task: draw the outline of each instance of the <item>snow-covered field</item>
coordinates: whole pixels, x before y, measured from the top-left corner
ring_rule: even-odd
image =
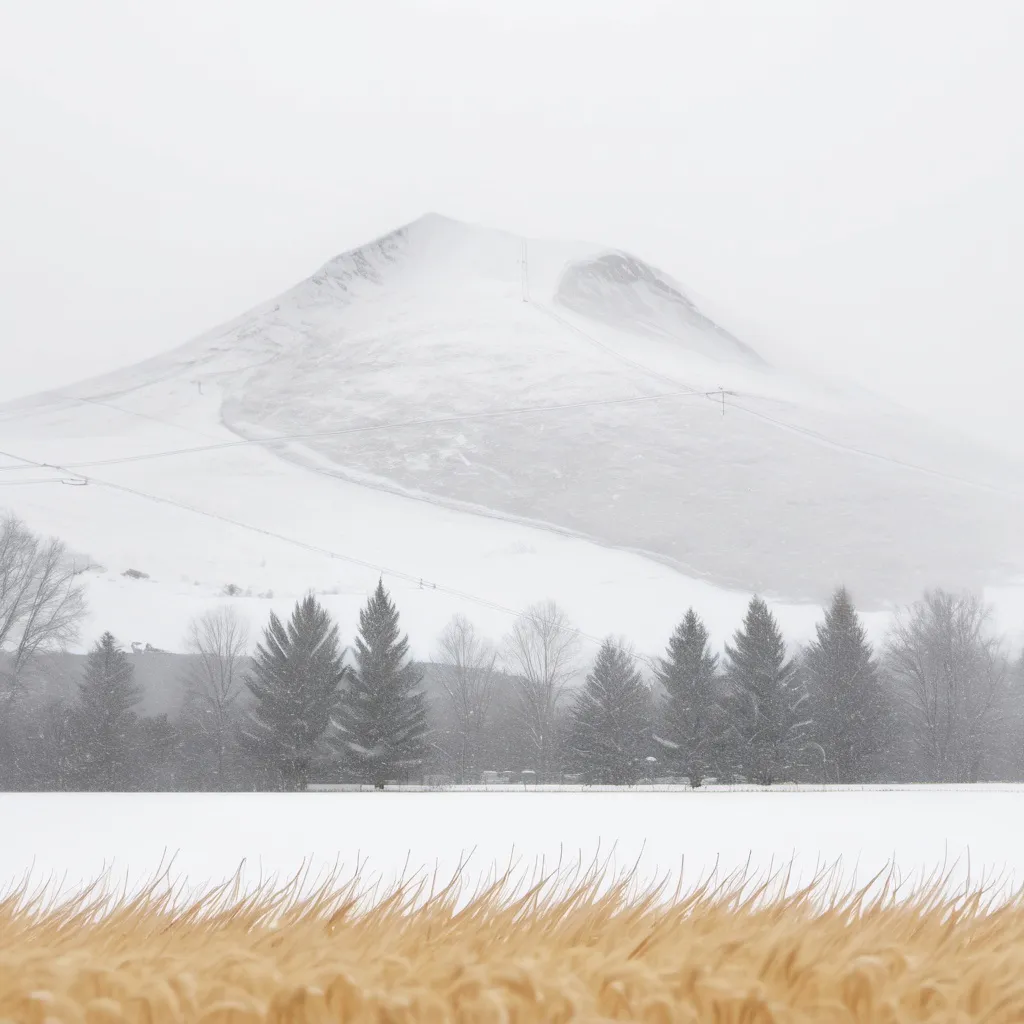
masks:
[[[12,883],[29,872],[36,882],[53,876],[70,888],[108,868],[131,885],[151,877],[173,857],[173,874],[196,885],[225,880],[243,865],[246,880],[295,873],[306,863],[315,873],[339,866],[344,876],[365,860],[367,875],[387,882],[423,869],[447,876],[469,857],[468,880],[481,879],[514,863],[523,872],[610,857],[613,868],[636,868],[644,881],[664,876],[690,883],[716,870],[721,875],[745,868],[754,875],[792,863],[794,885],[836,862],[843,880],[865,882],[891,864],[907,882],[946,869],[953,883],[999,877],[1005,882],[1024,880],[1024,786],[976,786],[816,792],[369,793],[245,794],[0,794],[0,819],[7,824],[0,850],[0,878]]]
[[[874,610],[867,622],[876,640],[885,631],[887,598],[910,599],[926,584],[954,587],[986,580],[1001,626],[1019,643],[1024,614],[1019,540],[1021,471],[956,441],[928,434],[885,404],[768,369],[688,306],[683,295],[639,263],[608,268],[592,247],[530,242],[524,301],[522,240],[429,217],[386,241],[340,258],[288,294],[175,352],[78,387],[0,407],[0,504],[94,560],[85,642],[106,628],[122,639],[177,650],[190,615],[230,599],[258,626],[310,588],[322,595],[350,639],[360,605],[382,571],[397,600],[417,657],[429,657],[437,634],[453,612],[463,612],[495,639],[506,632],[516,612],[534,601],[555,597],[586,636],[625,635],[644,653],[660,653],[673,626],[691,603],[705,617],[719,645],[737,625],[753,585],[767,592],[791,641],[807,640],[831,586],[844,581]],[[669,390],[720,385],[741,391],[722,410],[703,397],[633,402]],[[472,415],[548,403],[583,403],[572,411],[515,417]],[[327,429],[349,433],[262,445],[239,440]],[[442,425],[377,429],[381,423],[454,416]],[[929,473],[902,463],[926,457],[942,470]],[[123,577],[132,568],[149,579]]]

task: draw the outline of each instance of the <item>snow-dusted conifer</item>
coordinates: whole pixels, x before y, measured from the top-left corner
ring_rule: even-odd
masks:
[[[142,699],[142,690],[133,680],[134,668],[111,632],[105,632],[88,655],[84,676],[79,686],[79,703],[74,716],[73,736],[78,782],[84,789],[106,791],[130,789],[137,718],[132,710]]]
[[[401,635],[397,610],[381,581],[360,614],[359,634],[355,646],[355,664],[342,697],[336,719],[337,733],[344,771],[356,780],[380,786],[389,780],[407,778],[420,770],[426,756],[427,713],[425,696],[421,688],[422,676],[408,660],[408,637]]]
[[[691,607],[670,638],[665,658],[660,661],[658,678],[667,693],[657,712],[654,736],[660,750],[659,758],[669,774],[686,776],[694,788],[715,771],[722,726],[720,681],[718,677],[718,656],[711,653],[708,630],[697,614]]]
[[[810,726],[806,696],[799,682],[794,664],[787,659],[784,641],[774,616],[760,597],[751,598],[742,627],[736,632],[732,645],[726,645],[728,691],[725,704],[729,740],[728,747],[734,770],[751,782],[764,785],[795,780],[803,762]]]
[[[329,725],[346,672],[339,646],[337,625],[311,593],[297,603],[286,627],[273,612],[245,682],[256,699],[248,720],[239,730],[239,743],[270,786],[286,790],[301,790],[307,785],[311,771],[326,751],[320,740]]]
[[[569,767],[583,776],[586,782],[619,785],[634,785],[642,776],[650,738],[650,692],[637,669],[634,657],[622,644],[607,638],[601,646],[594,667],[587,677],[583,688],[577,692],[571,713]]]
[[[888,747],[892,728],[892,711],[887,693],[880,680],[871,645],[848,592],[842,586],[835,593],[823,621],[816,626],[817,638],[807,648],[803,661],[803,669],[807,687],[814,739],[818,745],[826,781],[830,783],[863,783],[876,780],[882,767],[881,759]]]

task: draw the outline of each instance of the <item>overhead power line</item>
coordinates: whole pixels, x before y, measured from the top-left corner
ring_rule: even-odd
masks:
[[[0,480],[0,487],[39,485],[41,484],[58,483],[64,484],[73,482],[67,478],[51,477],[45,478],[33,478],[18,480]],[[23,467],[2,467],[5,469],[23,469]],[[81,483],[78,479],[74,483]]]
[[[334,437],[388,430],[456,424],[469,421],[593,408],[638,404],[687,397],[705,397],[705,393],[688,390],[679,390],[660,394],[547,405],[514,407],[402,421],[358,425],[327,430],[275,435],[263,438],[247,438],[135,455],[73,462],[67,461],[60,464],[64,469],[92,468],[251,446],[267,446],[279,443]],[[0,472],[12,471],[20,467],[0,467]],[[55,463],[49,468],[59,468]]]
[[[684,388],[690,394],[707,397],[711,394],[705,390],[686,383],[621,354],[612,347],[563,317],[545,304],[530,301],[533,307],[546,315],[564,328],[582,337],[592,345],[621,363],[646,375],[678,388]]]
[[[42,476],[43,477],[33,477],[27,480],[0,480],[0,487],[26,487],[41,483],[59,483],[80,484],[83,482],[81,477]],[[5,466],[4,469],[22,469],[25,467],[19,466]]]
[[[647,375],[677,387],[686,388],[689,393],[698,394],[720,402],[723,414],[728,406],[779,428],[789,430],[837,449],[964,485],[1021,499],[1024,494],[899,459],[830,438],[820,432],[770,416],[729,399],[734,398],[740,393],[720,388],[710,392],[702,390],[627,357],[559,314],[545,304],[530,299],[531,304],[556,322],[622,363]],[[528,281],[524,286],[524,302],[527,295]],[[524,274],[527,265],[523,258]]]
[[[417,588],[444,594],[516,618],[524,612],[469,592],[437,583],[421,576],[376,563],[304,541],[218,513],[202,509],[187,503],[81,473],[73,473],[70,467],[47,464],[5,451],[0,451],[0,456],[37,468],[49,468],[71,473],[86,483],[185,511],[240,529],[277,540],[316,554],[372,571],[380,575],[414,584]],[[601,646],[606,640],[573,627],[557,627],[563,633]],[[655,660],[648,657],[615,645],[619,649],[634,656],[654,671],[658,671],[659,667]]]
[[[1018,499],[1024,498],[1024,494],[979,481],[913,463],[843,442],[838,441],[810,428],[787,422],[734,401],[728,401],[723,397],[722,402],[730,407],[758,419],[789,431],[797,433],[831,447],[890,464],[899,468],[906,469],[952,482]]]

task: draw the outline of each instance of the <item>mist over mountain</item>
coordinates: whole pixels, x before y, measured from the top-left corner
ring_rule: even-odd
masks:
[[[207,552],[197,568],[183,551],[176,579],[200,580],[205,596],[230,579],[253,591],[301,589],[292,567],[277,572],[229,520],[419,577],[448,579],[511,606],[580,585],[602,606],[593,628],[610,620],[613,605],[636,605],[638,581],[651,572],[669,588],[700,586],[737,595],[757,591],[790,606],[822,602],[836,584],[845,582],[869,611],[914,598],[925,586],[1008,587],[1024,578],[1024,553],[1018,544],[1024,482],[1021,465],[882,401],[778,366],[703,313],[681,284],[635,255],[585,243],[527,239],[431,214],[333,260],[288,292],[162,356],[66,389],[0,407],[5,444],[20,457],[72,469],[145,495],[51,483],[4,489],[0,499],[40,529],[53,530],[106,565],[161,562],[159,515],[173,515]],[[590,585],[568,583],[566,566],[584,563],[609,586],[597,600]],[[39,480],[52,471],[12,462],[6,477]],[[357,593],[368,569],[350,566],[339,587]],[[568,563],[539,550],[575,537]],[[155,497],[189,506],[173,512],[144,503]],[[617,559],[628,559],[630,571],[604,570]]]

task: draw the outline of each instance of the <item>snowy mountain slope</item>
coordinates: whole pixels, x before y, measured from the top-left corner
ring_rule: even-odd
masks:
[[[673,283],[631,257],[521,240],[430,217],[363,253],[333,261],[290,301],[302,314],[291,348],[254,371],[224,402],[225,423],[245,436],[332,430],[352,425],[456,417],[464,420],[315,439],[305,446],[358,479],[370,478],[473,507],[482,506],[652,554],[704,579],[817,600],[839,577],[868,601],[906,597],[939,578],[974,583],[1017,576],[1022,567],[1015,545],[1020,497],[1022,475],[951,441],[943,442],[894,411],[883,417],[845,397],[771,370],[742,344],[702,317]],[[492,410],[642,398],[650,401],[493,417]],[[739,391],[726,415],[702,394],[683,398],[681,390],[709,391],[721,386]],[[342,282],[347,306],[323,292],[335,278]],[[354,302],[351,281],[359,273],[364,288]],[[981,489],[948,477],[993,485]],[[908,462],[933,472],[910,471]]]
[[[109,488],[5,482],[54,477],[53,470],[0,472],[0,502],[113,565],[156,566],[160,582],[147,588],[111,577],[108,592],[130,590],[133,609],[176,579],[183,604],[195,603],[195,580],[210,601],[227,581],[259,593],[348,587],[353,609],[377,573],[208,517],[208,512],[469,592],[509,608],[554,595],[577,609],[588,632],[631,631],[639,644],[665,631],[691,596],[702,599],[724,635],[751,589],[773,594],[782,605],[821,600],[841,580],[870,608],[913,598],[924,585],[1006,585],[1024,578],[1019,528],[1024,480],[1021,468],[875,401],[781,371],[703,315],[678,284],[634,257],[584,244],[538,242],[430,216],[331,262],[288,293],[168,354],[72,388],[0,407],[0,450],[69,467],[101,480],[185,503],[192,512]],[[134,462],[103,462],[253,438],[306,434],[286,443],[201,450]],[[452,609],[432,591],[423,629],[439,625]],[[509,618],[491,609],[494,630]]]
[[[409,631],[415,657],[430,657],[436,637],[452,614],[462,613],[495,640],[508,631],[515,611],[552,596],[565,606],[576,626],[595,638],[611,633],[627,635],[644,653],[659,654],[675,622],[690,603],[700,608],[719,643],[725,641],[742,616],[747,595],[695,580],[640,556],[490,516],[451,510],[426,501],[386,493],[305,469],[259,446],[238,446],[182,457],[122,462],[89,470],[88,486],[65,484],[74,475],[0,457],[0,504],[14,510],[38,531],[59,535],[98,566],[89,574],[91,614],[86,641],[108,627],[126,644],[133,640],[179,651],[189,616],[224,603],[234,604],[257,630],[272,609],[284,615],[307,589],[313,589],[336,615],[348,640],[357,625],[358,611],[382,569]],[[111,401],[42,404],[34,414],[0,422],[0,448],[40,462],[77,463],[103,452],[120,457],[238,438],[217,422],[222,395],[208,384],[202,396],[186,381],[162,381]],[[789,636],[798,641],[811,636],[818,608],[776,604]],[[584,637],[583,659],[593,657],[597,645]],[[136,580],[122,575],[131,568],[148,575]],[[227,597],[225,588],[233,584],[241,593]],[[872,619],[877,635],[883,619]]]

